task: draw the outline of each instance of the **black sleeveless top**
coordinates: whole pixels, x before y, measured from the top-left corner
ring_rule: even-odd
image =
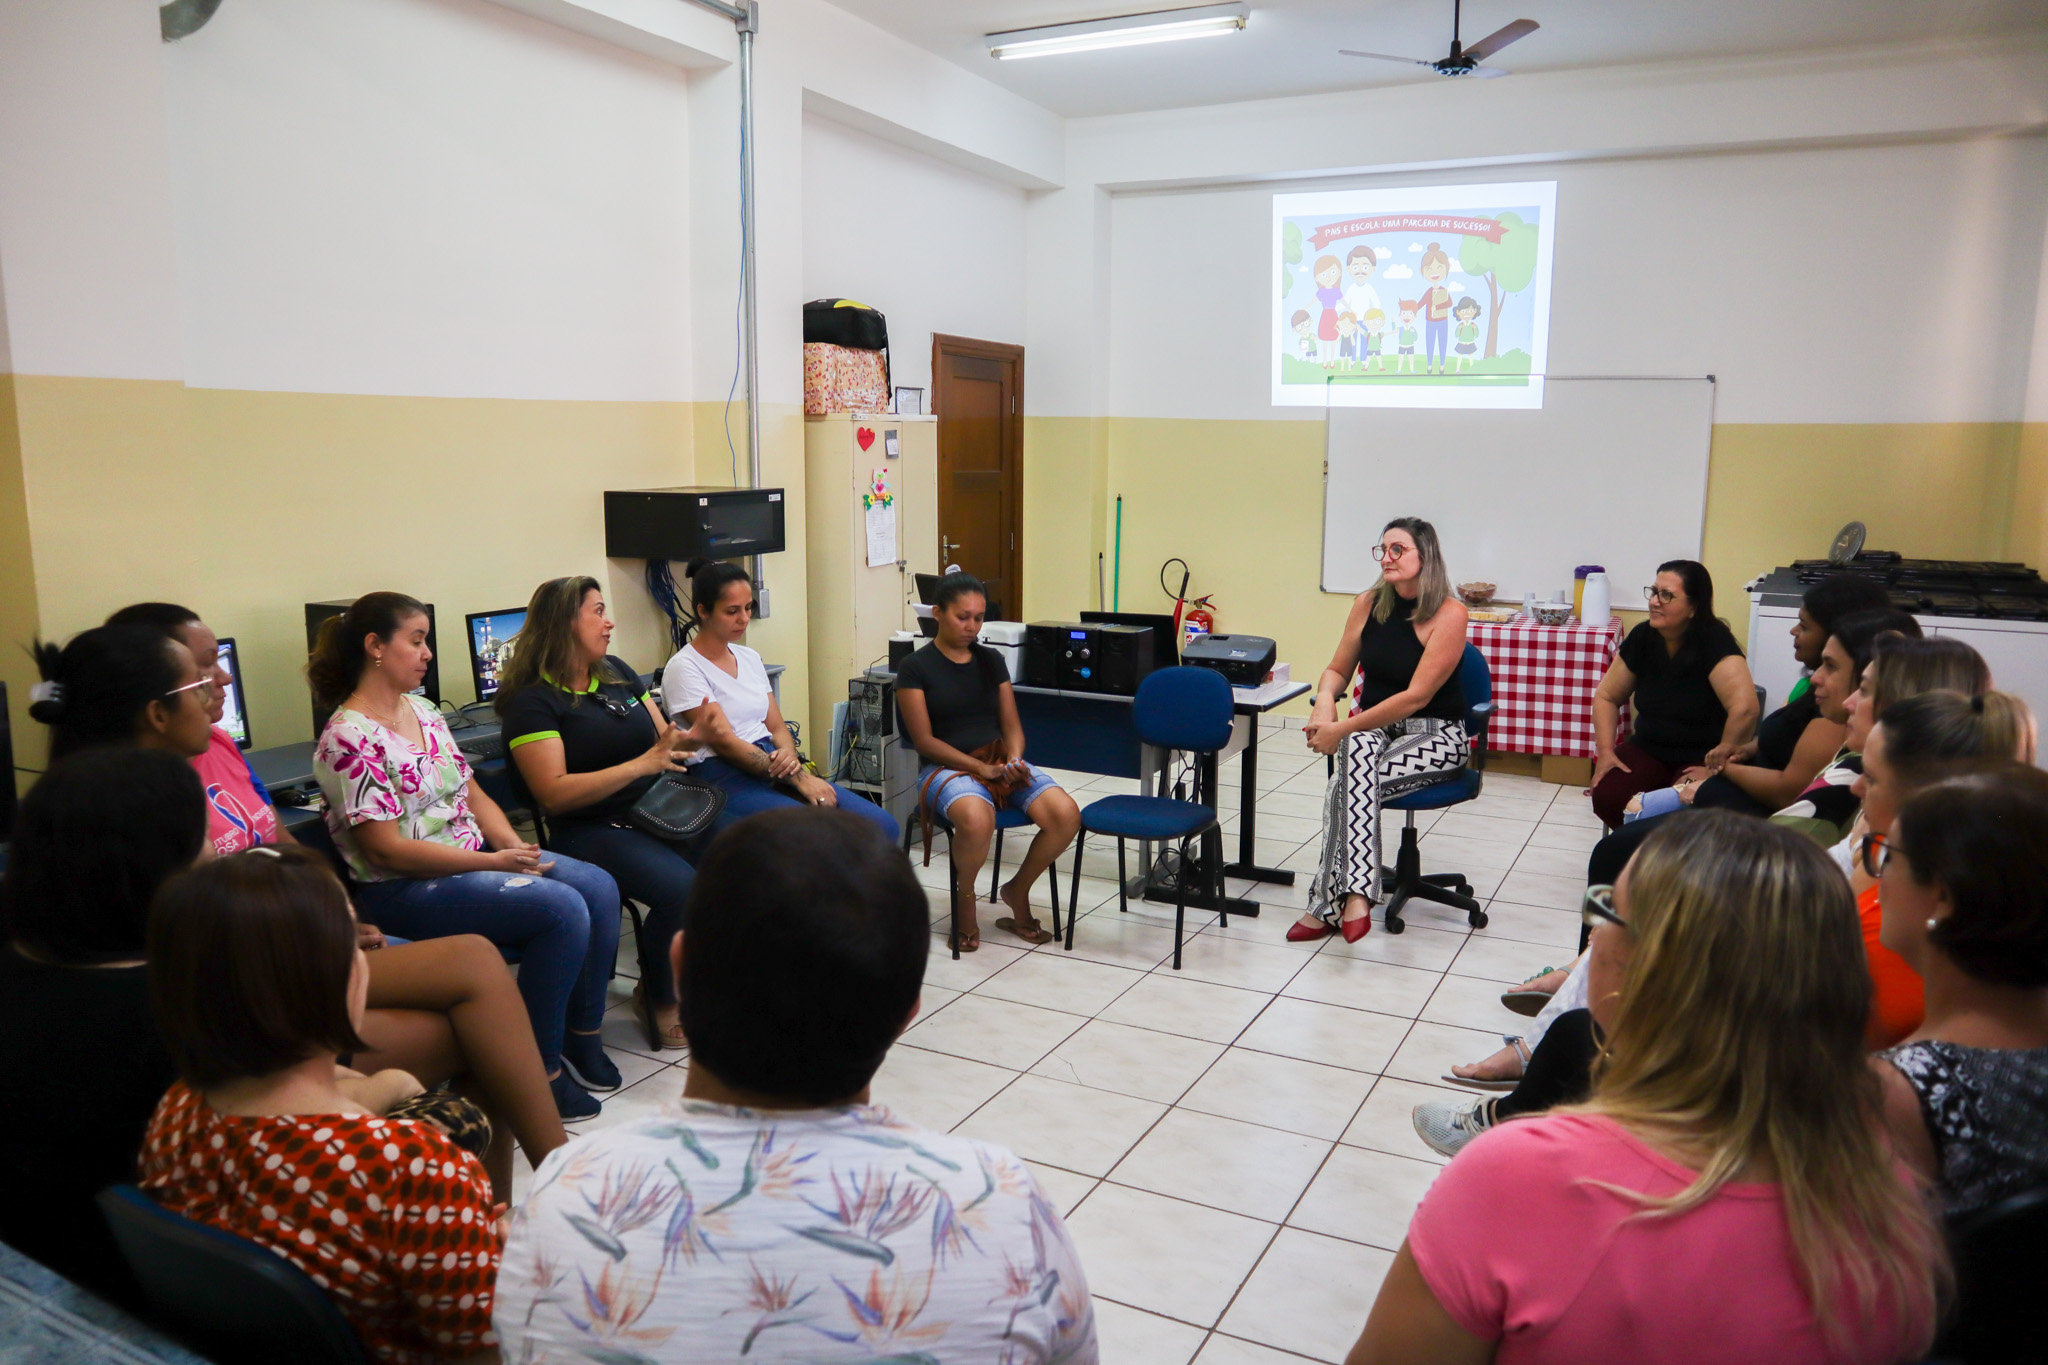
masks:
[[[1361,633],[1359,655],[1362,709],[1369,709],[1408,688],[1423,657],[1423,646],[1417,637],[1412,620],[1415,602],[1394,593],[1390,618],[1382,624],[1369,613]],[[1467,707],[1456,667],[1416,716],[1461,722],[1466,718]]]

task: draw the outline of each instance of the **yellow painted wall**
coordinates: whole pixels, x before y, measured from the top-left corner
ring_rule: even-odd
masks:
[[[62,640],[128,602],[149,597],[184,602],[240,644],[253,728],[260,746],[310,738],[310,709],[303,674],[303,603],[392,587],[434,602],[439,617],[444,696],[458,702],[470,699],[463,612],[518,606],[544,578],[589,572],[608,584],[622,655],[643,668],[658,668],[670,651],[635,562],[604,559],[601,491],[697,482],[692,448],[713,404],[442,399],[190,389],[179,383],[15,376],[0,385],[0,675],[20,699],[32,678],[16,645],[38,632]],[[768,659],[791,664],[784,700],[800,715],[807,703],[802,547],[768,560],[776,618],[757,624],[752,640]],[[767,481],[790,487],[790,528],[802,527],[801,411],[788,404],[763,410]],[[40,766],[41,736],[16,705],[17,745],[25,766]],[[707,482],[727,482],[722,440]]]
[[[1194,572],[1194,592],[1217,594],[1219,628],[1273,636],[1298,677],[1313,680],[1334,646],[1349,599],[1318,592],[1322,539],[1322,427],[1317,422],[1033,418],[1026,423],[1026,600],[1032,617],[1062,617],[1094,603],[1093,550],[1109,548],[1103,520],[1116,493],[1125,494],[1123,604],[1129,610],[1168,610],[1157,583],[1158,566],[1171,555],[1186,558]],[[1720,612],[1746,637],[1748,604],[1741,585],[1757,574],[1797,558],[1819,557],[1843,522],[1858,518],[1869,524],[1869,546],[1921,557],[2022,558],[2037,565],[2048,559],[2048,423],[1953,423],[1872,425],[1717,425],[1713,431],[1703,558],[1716,579]],[[1617,584],[1617,608],[1631,601],[1639,585]]]

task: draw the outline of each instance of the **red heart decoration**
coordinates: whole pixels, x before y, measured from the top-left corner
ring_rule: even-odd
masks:
[[[861,450],[866,451],[871,447],[875,439],[875,431],[864,427],[857,430],[856,438]]]

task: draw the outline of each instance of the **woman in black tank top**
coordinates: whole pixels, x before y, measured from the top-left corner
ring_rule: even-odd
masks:
[[[1334,657],[1321,676],[1306,734],[1312,751],[1337,758],[1337,770],[1327,791],[1322,851],[1306,914],[1286,932],[1291,941],[1313,940],[1337,930],[1352,943],[1369,931],[1371,906],[1381,898],[1381,802],[1467,766],[1470,744],[1463,725],[1467,705],[1457,678],[1468,631],[1466,609],[1451,595],[1436,533],[1430,523],[1415,517],[1390,521],[1373,553],[1383,572],[1380,581],[1356,599]],[[1340,720],[1340,699],[1354,671],[1361,678],[1358,708]]]

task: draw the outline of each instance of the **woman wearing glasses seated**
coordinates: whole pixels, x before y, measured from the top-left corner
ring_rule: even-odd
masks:
[[[1906,802],[1885,841],[1883,938],[1927,983],[1927,1018],[1906,1042],[1882,1054],[1877,1065],[1898,1150],[1941,1190],[1951,1217],[2048,1183],[2048,773],[2015,764],[1981,774],[1945,780]]]
[[[1349,1362],[1391,1361],[1735,1365],[1756,1360],[1871,1365],[1923,1357],[1934,1330],[1941,1234],[1916,1184],[1893,1155],[1861,1038],[1870,993],[1846,886],[1821,848],[1800,836],[1726,811],[1693,812],[1659,830],[1635,855],[1608,903],[1595,904],[1591,1011],[1605,1037],[1602,1065],[1585,1104],[1504,1124],[1478,1137],[1442,1170],[1418,1207]]]
[[[1719,771],[1752,736],[1760,710],[1748,666],[1729,626],[1714,614],[1712,579],[1704,566],[1688,559],[1660,564],[1654,584],[1645,589],[1649,618],[1629,633],[1597,690],[1593,704],[1597,756],[1592,776],[1592,809],[1610,830],[1620,827],[1629,801],[1639,793],[1700,781]],[[1633,703],[1633,732],[1626,741],[1617,741],[1621,706]]]
[[[1306,914],[1286,932],[1290,941],[1314,940],[1336,931],[1353,943],[1370,931],[1370,908],[1381,899],[1382,802],[1467,766],[1470,749],[1465,727],[1466,703],[1457,675],[1466,643],[1468,619],[1465,607],[1453,596],[1433,525],[1419,518],[1398,518],[1388,523],[1372,553],[1381,568],[1381,580],[1355,599],[1334,656],[1320,677],[1306,736],[1313,752],[1337,758],[1337,770],[1326,797],[1322,850]],[[1339,704],[1354,670],[1362,678],[1358,712],[1339,720]]]
[[[1869,832],[1857,841],[1857,860],[1851,874],[1875,994],[1866,1039],[1872,1050],[1893,1045],[1920,1027],[1925,1011],[1924,982],[1909,961],[1887,945],[1881,932],[1885,841],[1903,807],[1922,791],[1947,777],[2017,762],[2033,763],[2036,750],[2035,720],[2025,702],[2009,693],[1992,691],[1969,697],[1957,692],[1939,691],[1910,697],[1887,706],[1870,731],[1855,789],[1862,800],[1862,823]]]
[[[532,595],[494,700],[511,764],[548,822],[550,847],[611,872],[624,895],[647,906],[643,960],[650,975],[635,988],[635,1003],[654,1048],[684,1047],[666,946],[681,929],[696,873],[683,848],[637,828],[626,817],[664,773],[679,772],[720,721],[713,708],[694,729],[677,729],[660,713],[630,665],[608,652],[614,627],[596,579],[570,576],[543,583]]]

